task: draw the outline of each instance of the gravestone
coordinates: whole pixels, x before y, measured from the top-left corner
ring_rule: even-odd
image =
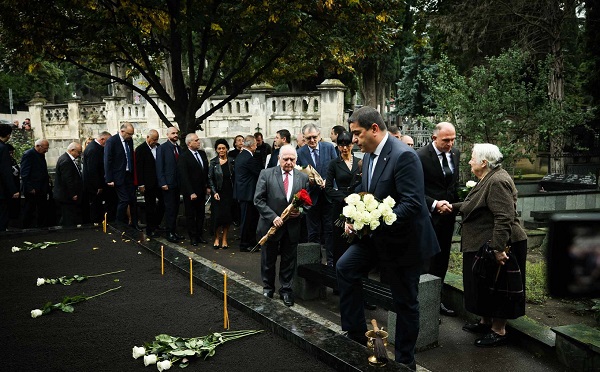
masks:
[[[303,278],[299,277],[297,274],[297,267],[304,264],[321,263],[321,247],[319,243],[299,243],[297,249],[297,264],[294,272],[293,287],[294,296],[303,300],[312,300],[325,297],[325,287],[319,284],[312,283]]]
[[[560,174],[555,173],[544,176],[540,182],[540,186],[546,191],[556,191],[579,190],[584,190],[595,189],[598,187],[597,180],[595,175]]]

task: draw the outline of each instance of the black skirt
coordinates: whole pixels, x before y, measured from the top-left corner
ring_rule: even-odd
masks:
[[[473,263],[477,252],[467,252],[463,254],[463,273],[464,301],[465,309],[470,312],[479,316],[504,319],[515,319],[521,316],[525,315],[525,295],[521,296],[510,297],[500,293],[489,290],[488,286],[478,284],[474,277],[472,270]],[[511,251],[516,259],[520,269],[523,288],[525,292],[525,275],[527,248],[527,241],[525,240],[520,242],[512,243]]]

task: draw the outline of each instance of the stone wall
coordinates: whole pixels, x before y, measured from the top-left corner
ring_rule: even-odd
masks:
[[[255,85],[244,94],[240,95],[205,120],[202,131],[197,132],[209,157],[216,156],[212,145],[217,138],[226,138],[232,143],[233,137],[239,134],[243,135],[252,134],[257,131],[262,132],[266,142],[271,144],[276,132],[281,129],[287,129],[294,135],[300,132],[303,125],[313,123],[320,126],[323,139],[328,140],[332,126],[345,124],[344,101],[345,86],[337,79],[328,79],[318,86],[318,90],[313,92],[289,93],[276,93],[272,87],[267,85]],[[73,141],[84,143],[86,139],[95,137],[102,131],[117,133],[120,123],[131,122],[135,128],[134,144],[142,143],[149,128],[158,130],[162,141],[166,138],[166,127],[153,107],[146,103],[131,103],[120,97],[105,97],[102,102],[85,103],[76,99],[63,104],[51,105],[38,95],[29,102],[29,112],[34,132],[34,139],[47,138],[50,144],[50,149],[46,157],[49,167],[53,167],[58,157],[65,151],[68,144]],[[205,102],[197,114],[198,117],[224,100],[227,96],[213,96]],[[167,118],[176,125],[173,113],[164,102],[155,97],[157,105]]]

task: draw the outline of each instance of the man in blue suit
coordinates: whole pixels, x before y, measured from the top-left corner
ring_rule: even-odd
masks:
[[[425,260],[440,251],[428,209],[425,203],[423,170],[419,158],[413,149],[389,135],[382,117],[377,110],[370,107],[362,107],[354,112],[348,120],[354,141],[365,155],[362,170],[362,182],[354,191],[371,193],[380,201],[390,196],[397,202],[393,209],[398,219],[390,226],[383,224],[370,234],[352,244],[339,260],[336,266],[340,295],[340,306],[342,329],[348,332],[348,336],[358,342],[366,343],[365,333],[367,329],[364,312],[361,279],[362,275],[376,265],[386,272],[394,301],[394,310],[397,315],[395,349],[395,360],[416,371],[414,355],[415,346],[419,331],[419,321],[418,284]],[[345,224],[346,232],[353,233],[353,225]]]
[[[130,221],[127,215],[127,208],[129,205],[132,226],[138,229],[137,222],[136,199],[134,182],[135,174],[135,163],[132,137],[135,130],[131,123],[123,123],[120,128],[120,132],[107,139],[105,144],[104,155],[104,163],[105,181],[108,187],[113,187],[117,193],[118,201],[117,207],[116,220],[126,224]]]
[[[323,240],[326,250],[327,265],[333,266],[333,253],[332,241],[333,223],[330,212],[332,207],[331,203],[327,198],[324,191],[324,186],[315,185],[311,185],[309,192],[313,203],[311,208],[307,210],[306,221],[307,221],[308,237],[308,242],[321,243]],[[302,128],[302,132],[307,145],[302,146],[298,151],[298,165],[305,167],[310,165],[325,179],[328,169],[330,161],[337,158],[337,154],[333,145],[327,142],[321,142],[321,135],[320,130],[315,124],[307,124]]]
[[[158,186],[162,189],[165,208],[165,220],[167,231],[167,240],[171,242],[177,242],[184,237],[178,234],[176,224],[180,201],[180,188],[177,164],[182,150],[178,143],[178,129],[174,127],[170,127],[167,131],[167,141],[158,147],[156,157],[156,170],[158,181]]]
[[[259,156],[255,156],[256,144],[256,140],[254,136],[249,135],[245,137],[242,150],[236,158],[234,172],[235,176],[234,191],[234,198],[239,201],[241,214],[240,229],[240,243],[239,248],[241,252],[250,252],[257,243],[256,233],[259,215],[258,211],[254,205],[254,196],[259,175],[262,168],[262,162]]]

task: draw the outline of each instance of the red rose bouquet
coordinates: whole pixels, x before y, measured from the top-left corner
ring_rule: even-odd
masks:
[[[306,189],[302,189],[294,195],[290,204],[284,210],[281,215],[281,219],[285,222],[289,219],[289,216],[292,211],[296,211],[303,212],[303,207],[312,205],[312,201],[309,194]],[[270,237],[274,235],[278,228],[277,226],[272,226],[264,236],[260,240],[256,246],[250,251],[254,252],[259,246],[263,245],[267,242]]]

